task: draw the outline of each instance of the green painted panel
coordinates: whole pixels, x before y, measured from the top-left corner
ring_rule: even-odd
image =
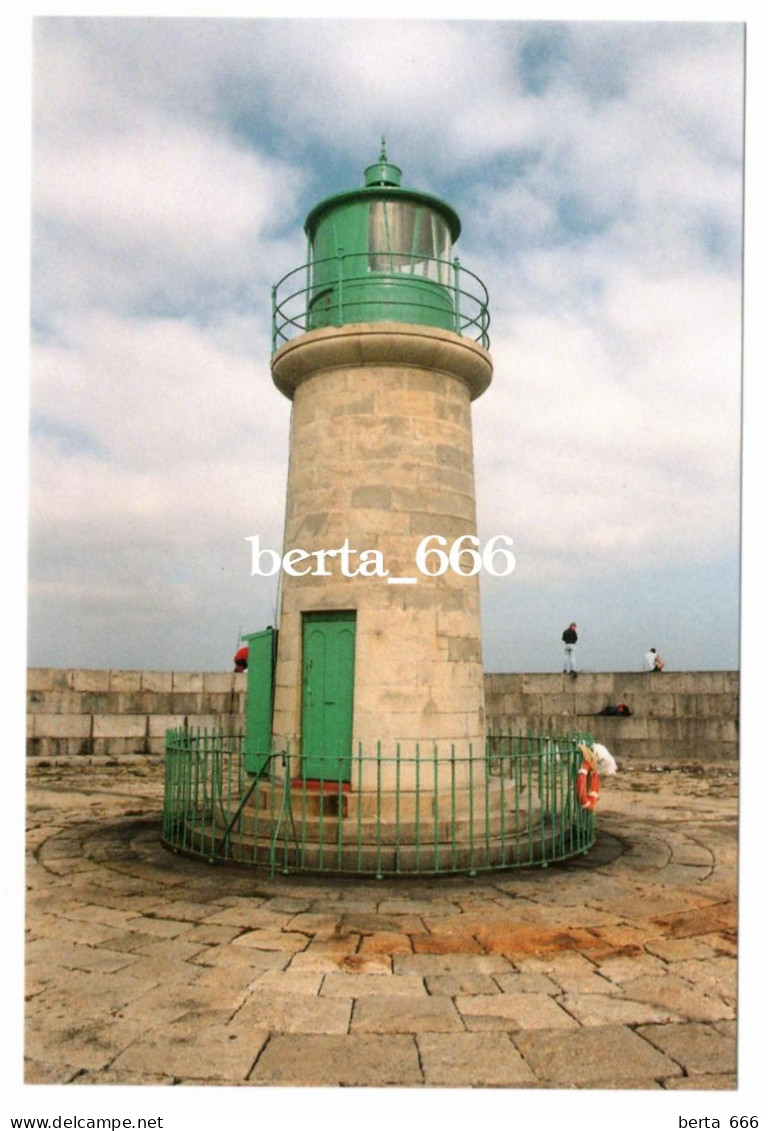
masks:
[[[248,645],[248,658],[245,732],[244,747],[244,769],[250,774],[257,775],[262,772],[270,755],[272,746],[272,725],[274,686],[274,671],[277,633],[272,627],[260,632],[247,635],[242,638]]]
[[[391,193],[383,199],[371,189],[341,198],[319,218],[311,236],[313,267],[308,329],[361,322],[399,321],[453,329],[455,323],[451,234],[449,222],[439,209],[425,202],[429,199],[406,193]]]
[[[302,714],[302,774],[305,778],[350,781],[351,770],[356,614],[352,611],[305,613],[303,619]]]

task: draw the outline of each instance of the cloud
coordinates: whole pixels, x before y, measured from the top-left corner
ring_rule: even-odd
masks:
[[[280,548],[290,407],[269,379],[269,287],[304,259],[303,218],[319,198],[361,184],[362,167],[376,158],[382,132],[408,183],[448,199],[462,215],[461,261],[485,280],[491,292],[494,385],[474,407],[478,499],[484,534],[511,533],[528,593],[667,566],[682,570],[735,557],[738,547],[743,32],[739,25],[402,20],[39,19],[35,25],[33,446],[31,516],[31,614],[34,640],[45,641],[66,621],[83,663],[110,610],[134,641],[117,645],[111,663],[149,648],[167,657],[182,640],[191,666],[216,655],[216,619],[230,623],[232,609],[267,609],[273,596],[254,589],[247,573],[247,535]],[[687,616],[677,573],[667,601]],[[205,620],[204,640],[192,642],[184,620]]]
[[[36,308],[41,318],[48,309],[75,305],[163,306],[203,318],[218,306],[266,306],[259,293],[268,292],[270,275],[265,265],[280,259],[279,237],[275,231],[291,201],[291,187],[297,180],[288,166],[233,145],[231,140],[169,124],[114,138],[91,138],[75,146],[41,146],[37,157],[34,185],[36,259],[39,266]],[[298,240],[292,252],[300,254]]]
[[[132,318],[91,310],[56,326],[56,333],[35,350],[34,385],[38,418],[43,432],[47,421],[55,420],[58,429],[80,432],[109,457],[124,465],[149,470],[227,454],[242,455],[250,446],[262,449],[281,416],[282,403],[277,396],[263,397],[272,388],[267,365],[269,341],[262,325],[253,316],[240,319],[236,328],[230,319],[222,336],[215,322],[204,326],[179,318]]]
[[[615,272],[601,317],[528,316],[515,334],[500,340],[494,349],[495,383],[474,411],[479,500],[483,526],[513,534],[519,547],[521,570],[527,557],[536,576],[594,576],[656,563],[714,559],[739,541],[739,288],[726,278],[693,278],[638,285],[634,277]]]

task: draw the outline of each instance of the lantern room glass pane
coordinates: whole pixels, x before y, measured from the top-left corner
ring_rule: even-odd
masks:
[[[377,200],[371,202],[369,216],[369,270],[380,272],[401,272],[428,278],[444,284],[448,282],[449,261],[451,253],[450,231],[446,222],[440,214],[416,202]]]

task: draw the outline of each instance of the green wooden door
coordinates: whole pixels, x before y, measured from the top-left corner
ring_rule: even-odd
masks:
[[[350,781],[351,767],[356,615],[354,611],[304,613],[303,618],[302,724],[302,774],[304,778],[340,781]]]
[[[248,645],[248,656],[244,754],[244,768],[248,774],[259,775],[265,767],[271,752],[272,740],[272,723],[274,688],[274,667],[277,633],[272,627],[260,632],[247,635],[242,638]]]

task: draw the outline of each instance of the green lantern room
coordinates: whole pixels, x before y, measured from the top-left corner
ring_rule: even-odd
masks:
[[[273,348],[298,332],[343,324],[393,322],[437,327],[475,338],[487,347],[488,319],[487,293],[480,279],[463,269],[453,250],[462,228],[455,209],[437,197],[402,185],[402,170],[389,161],[383,142],[379,160],[365,170],[363,187],[332,196],[315,205],[304,222],[308,243],[307,263],[283,278],[274,290]]]

